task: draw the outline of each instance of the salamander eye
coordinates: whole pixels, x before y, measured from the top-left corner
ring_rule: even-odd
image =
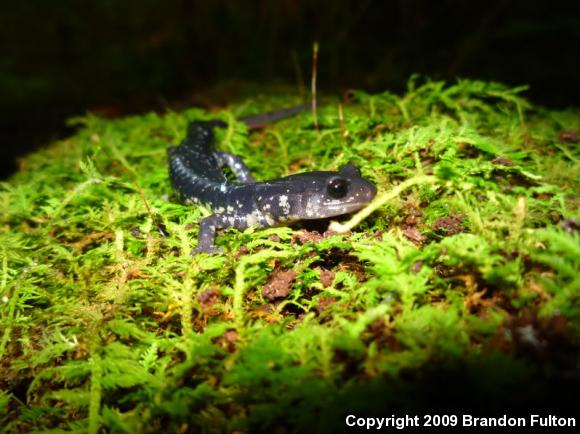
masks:
[[[339,199],[345,197],[348,191],[348,180],[341,178],[332,178],[327,185],[327,192],[329,196],[335,199]]]

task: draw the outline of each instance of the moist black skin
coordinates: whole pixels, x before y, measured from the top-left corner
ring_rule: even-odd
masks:
[[[370,202],[376,194],[376,186],[361,177],[360,172],[355,166],[348,164],[339,171],[315,171],[262,182],[256,181],[248,168],[240,158],[232,154],[213,149],[213,128],[226,126],[222,121],[196,121],[189,125],[186,137],[179,146],[168,148],[171,183],[179,199],[186,204],[208,204],[215,213],[201,221],[198,245],[193,252],[218,253],[222,250],[214,245],[216,231],[229,227],[244,229],[251,226],[268,227],[283,225],[302,220],[327,218],[357,211]],[[229,182],[223,170],[224,166],[230,167],[238,182]]]

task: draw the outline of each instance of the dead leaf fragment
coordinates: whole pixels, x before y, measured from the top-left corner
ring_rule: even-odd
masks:
[[[263,289],[262,294],[265,298],[271,301],[277,299],[286,297],[290,291],[296,275],[295,271],[289,270],[280,270],[272,273]]]

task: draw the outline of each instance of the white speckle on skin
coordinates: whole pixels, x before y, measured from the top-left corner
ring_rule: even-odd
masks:
[[[232,213],[234,212],[234,208],[231,206],[227,206],[226,211],[228,213]]]
[[[276,223],[272,215],[268,213],[267,212],[264,216],[266,221],[268,225],[272,226]]]
[[[282,196],[279,196],[279,200],[278,204],[284,214],[289,214],[290,210],[290,205],[288,202],[288,196],[284,195],[280,195]]]
[[[222,192],[226,192],[227,189],[225,184],[221,184],[223,185],[220,185],[220,191]]]
[[[260,211],[255,211],[250,214],[247,214],[245,217],[246,224],[249,226],[255,226],[259,223],[261,215]]]

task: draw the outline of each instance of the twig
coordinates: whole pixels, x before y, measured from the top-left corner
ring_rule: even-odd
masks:
[[[389,192],[384,193],[378,196],[368,205],[353,216],[349,221],[344,224],[342,224],[336,221],[332,221],[329,227],[330,230],[339,233],[344,233],[349,231],[361,222],[372,213],[376,210],[381,207],[389,201],[397,197],[405,190],[415,185],[424,184],[432,184],[437,182],[439,180],[434,176],[428,176],[420,175],[409,179],[400,184]]]
[[[339,124],[341,135],[343,142],[345,141],[348,134],[348,130],[347,132],[345,125],[345,122],[342,104],[338,103],[338,112]]]
[[[318,51],[318,42],[315,42],[313,46],[312,76],[311,82],[312,102],[312,109],[314,125],[318,133],[319,127],[317,113],[317,92],[316,94],[317,86],[317,73]]]

